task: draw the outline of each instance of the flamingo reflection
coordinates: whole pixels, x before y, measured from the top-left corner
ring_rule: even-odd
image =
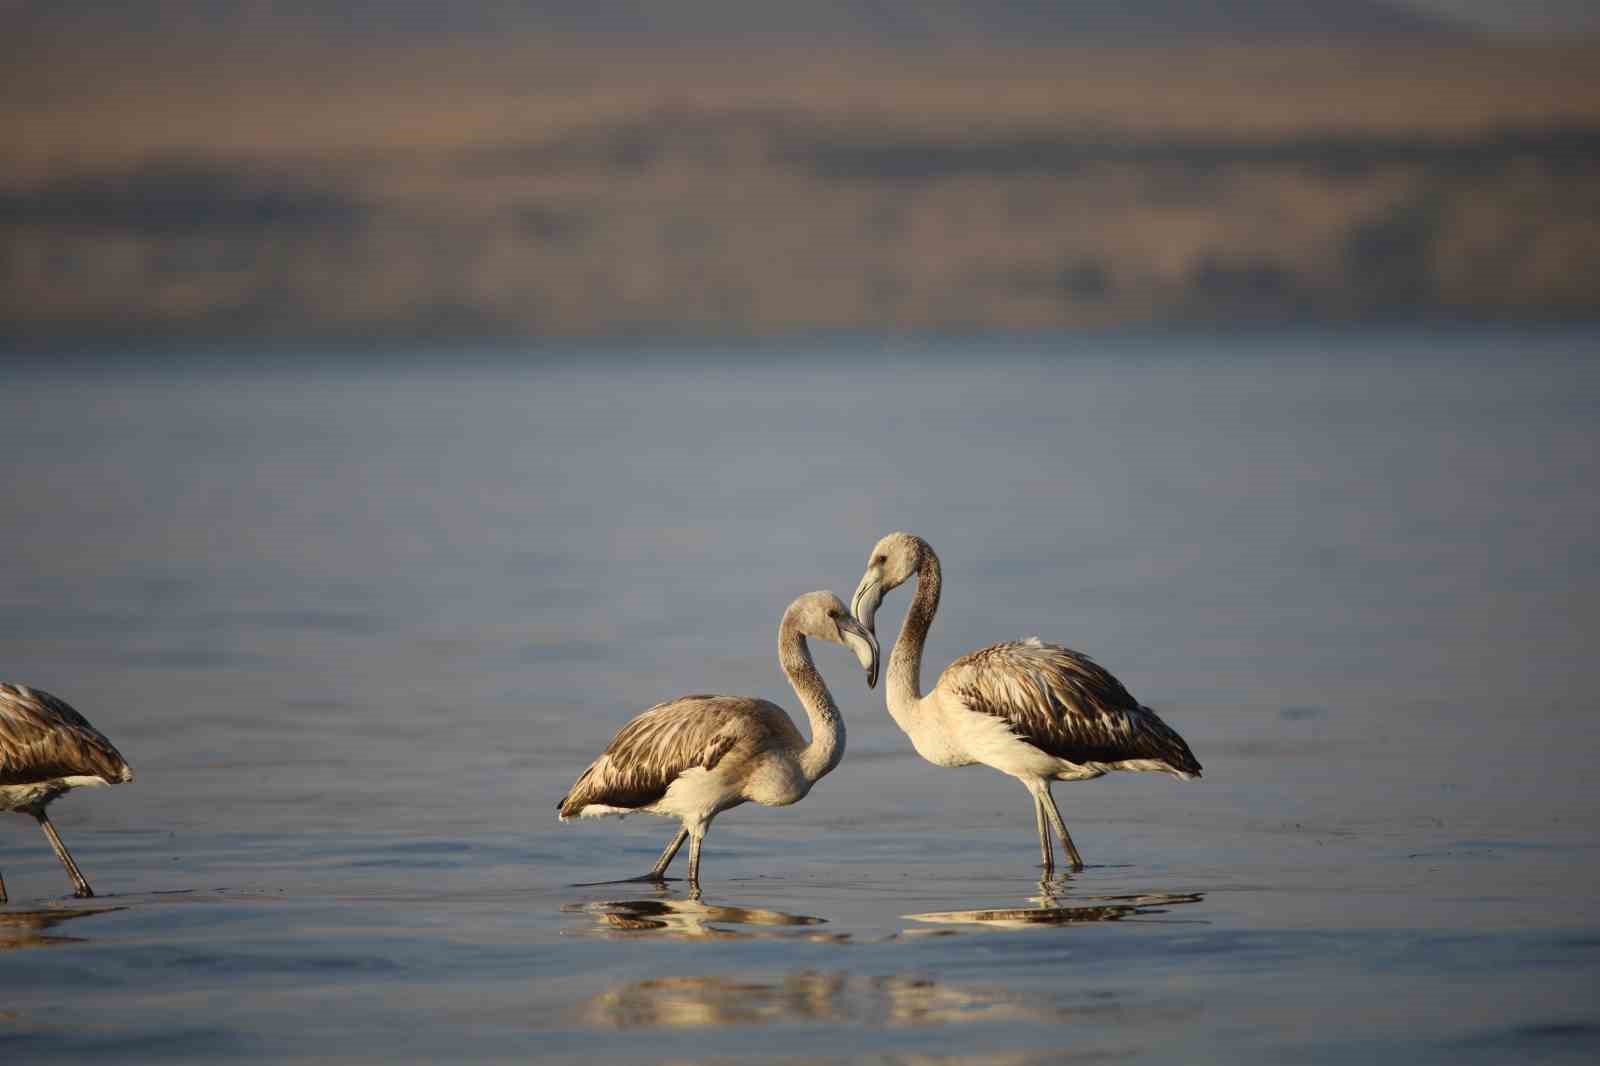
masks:
[[[650,932],[681,939],[698,938],[746,939],[762,937],[798,937],[811,940],[839,940],[848,938],[848,934],[834,934],[822,932],[795,932],[796,927],[803,928],[826,924],[826,919],[768,909],[715,905],[694,896],[682,899],[667,897],[644,899],[599,901],[563,906],[563,913],[586,914],[596,922],[601,932]]]
[[[1040,906],[1012,908],[994,908],[933,912],[905,915],[906,919],[933,924],[975,924],[1001,928],[1024,928],[1042,926],[1065,926],[1164,915],[1169,907],[1202,902],[1203,893],[1153,893],[1076,897],[1069,904],[1063,892],[1065,882],[1040,881],[1038,895],[1028,898]]]
[[[866,975],[805,970],[773,976],[665,976],[621,984],[594,997],[582,1011],[590,1025],[605,1028],[695,1028],[815,1022],[883,1027],[920,1027],[935,1024],[1023,1021],[1059,1022],[1115,1010],[1116,1004],[1074,1005],[1012,989],[948,984],[918,974]]]
[[[121,907],[74,908],[62,907],[28,911],[0,911],[0,951],[5,951],[59,944],[82,943],[84,938],[46,934],[46,930],[73,919],[125,909]]]

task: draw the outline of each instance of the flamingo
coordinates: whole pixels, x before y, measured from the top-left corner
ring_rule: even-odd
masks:
[[[132,782],[133,771],[111,742],[66,702],[46,692],[21,685],[0,683],[0,809],[34,816],[73,883],[77,898],[93,897],[93,891],[46,814],[48,805],[73,788]],[[4,881],[0,877],[0,903],[8,901]]]
[[[1053,825],[1076,872],[1084,864],[1051,794],[1051,782],[1093,779],[1111,770],[1163,772],[1185,780],[1201,777],[1201,767],[1184,740],[1151,709],[1140,704],[1114,676],[1084,654],[1036,638],[993,645],[957,658],[943,673],[931,693],[921,693],[921,654],[940,600],[941,566],[929,543],[907,532],[894,532],[877,542],[852,601],[852,612],[870,633],[883,595],[915,576],[916,592],[888,661],[885,698],[889,713],[924,760],[945,768],[981,763],[1018,779],[1031,793],[1045,876],[1055,868],[1046,821]]]
[[[558,804],[560,820],[641,812],[678,819],[682,824],[650,872],[629,881],[664,881],[666,870],[686,839],[690,841],[688,883],[698,892],[702,841],[713,819],[723,811],[750,801],[769,806],[787,806],[805,797],[816,782],[838,765],[844,753],[845,731],[839,711],[808,650],[806,637],[848,645],[868,675],[869,688],[877,682],[878,646],[870,630],[859,623],[832,592],[818,591],[801,596],[787,607],[779,627],[779,661],[810,721],[812,740],[807,743],[787,713],[773,703],[749,696],[689,695],[652,706],[623,727]]]

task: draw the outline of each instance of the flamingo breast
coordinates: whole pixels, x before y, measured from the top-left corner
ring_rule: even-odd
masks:
[[[808,794],[811,784],[806,779],[795,759],[778,753],[767,753],[748,764],[748,772],[741,791],[745,798],[765,806],[786,806],[797,802]]]

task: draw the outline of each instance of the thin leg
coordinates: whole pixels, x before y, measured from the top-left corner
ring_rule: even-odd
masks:
[[[688,879],[689,885],[696,890],[700,888],[699,873],[703,833],[691,834]]]
[[[665,873],[682,845],[691,836],[686,828],[681,828],[665,848],[651,872],[647,875],[647,879],[660,881],[665,880]]]
[[[8,898],[5,887],[3,876],[0,876],[0,903],[4,903],[8,902]]]
[[[49,840],[56,855],[63,865],[75,886],[75,897],[88,898],[95,896],[93,891],[77,866],[46,814],[41,810],[36,815],[37,820]]]
[[[1044,781],[1041,788],[1045,810],[1061,839],[1064,846],[1071,859],[1073,871],[1081,871],[1084,867],[1082,860],[1060,815],[1050,790],[1049,783]]]
[[[1048,831],[1046,825],[1046,817],[1043,805],[1035,795],[1035,805],[1036,825],[1041,849],[1042,865],[1045,877],[1049,877],[1054,868],[1053,851]]]
[[[681,828],[669,842],[650,872],[638,876],[613,880],[575,884],[573,887],[591,887],[602,885],[641,883],[653,883],[660,884],[667,881],[665,872],[686,839],[691,837],[687,828]]]

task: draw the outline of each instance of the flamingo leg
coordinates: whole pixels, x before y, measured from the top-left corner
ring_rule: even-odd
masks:
[[[40,810],[35,815],[56,854],[75,886],[75,896],[81,898],[90,898],[94,896],[94,892],[84,877],[44,811]]]
[[[1048,830],[1046,824],[1046,817],[1043,806],[1035,795],[1034,811],[1036,818],[1036,825],[1041,849],[1042,861],[1041,865],[1047,879],[1054,868],[1053,852]]]
[[[576,883],[572,887],[592,887],[602,885],[641,883],[650,883],[661,884],[669,880],[664,873],[687,838],[691,837],[687,828],[681,828],[669,842],[661,854],[651,871],[645,874],[633,877],[597,882]]]
[[[699,873],[703,833],[691,833],[688,878],[689,885],[696,891],[700,889]]]
[[[0,876],[0,903],[4,903],[8,902],[8,898],[5,887],[3,876]]]
[[[645,879],[660,881],[665,880],[665,872],[675,857],[682,845],[690,836],[689,831],[681,826],[677,833],[662,852],[655,865]]]
[[[1036,794],[1036,798],[1042,801],[1045,811],[1060,837],[1071,860],[1074,872],[1081,871],[1084,867],[1081,857],[1056,806],[1047,781],[1041,783],[1039,790]]]

